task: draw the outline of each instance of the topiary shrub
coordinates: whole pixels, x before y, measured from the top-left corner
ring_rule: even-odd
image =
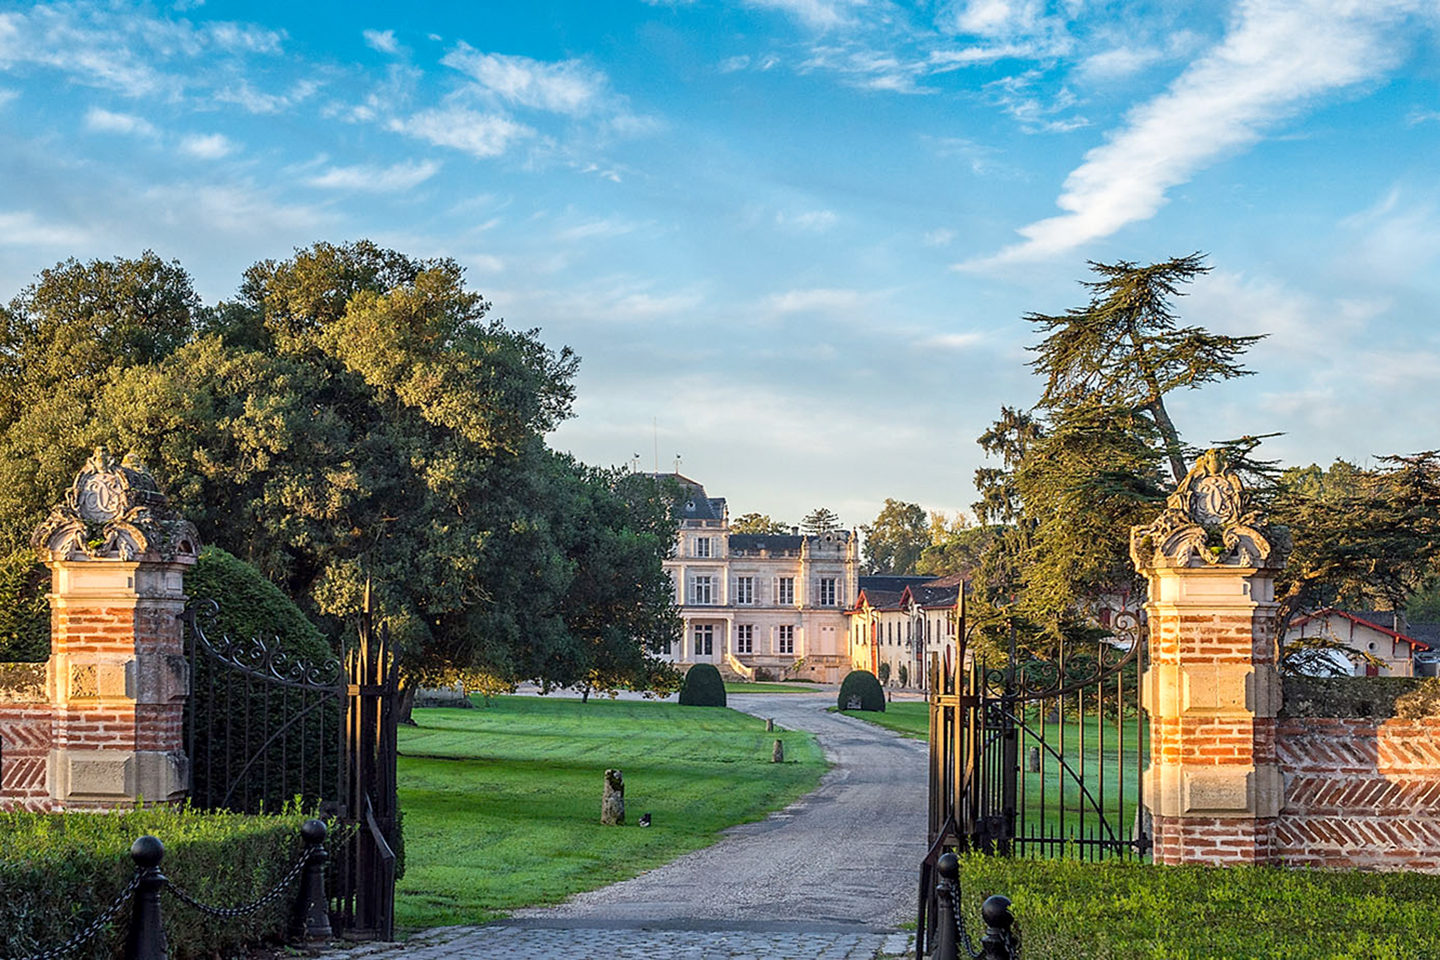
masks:
[[[903,688],[908,688],[910,679],[907,664],[901,664],[898,668],[898,679],[899,685]]]
[[[860,710],[875,712],[885,712],[885,695],[879,680],[874,674],[865,670],[855,670],[846,675],[842,681],[837,702],[839,710],[851,709],[851,699],[858,700]]]
[[[715,666],[703,663],[692,666],[686,674],[679,695],[680,705],[725,707],[727,702],[723,679]]]
[[[891,674],[891,664],[887,661],[879,664],[878,671],[878,679],[882,685],[888,684]]]
[[[0,559],[0,662],[43,662],[50,656],[50,611],[45,595],[50,585],[50,573],[38,559],[34,550],[25,548]]]
[[[199,652],[192,681],[193,716],[186,710],[187,735],[195,734],[192,796],[203,806],[219,805],[249,813],[277,811],[299,795],[307,806],[323,800],[337,800],[342,700],[252,678]],[[293,602],[252,565],[214,546],[205,548],[185,578],[186,591],[196,604],[213,599],[219,608],[213,617],[200,617],[200,625],[212,646],[222,646],[227,638],[240,644],[241,661],[249,661],[250,642],[257,639],[291,659],[322,668],[337,661],[326,639]],[[267,741],[284,723],[309,709],[301,720],[267,746]],[[235,776],[256,755],[258,759],[243,779]],[[325,683],[344,682],[338,670]],[[227,800],[226,795],[237,778],[241,784]],[[262,674],[270,670],[269,664],[253,663]]]

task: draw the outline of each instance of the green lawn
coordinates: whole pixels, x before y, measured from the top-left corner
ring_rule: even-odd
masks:
[[[764,732],[764,721],[735,711],[655,702],[496,697],[486,709],[414,710],[417,727],[400,728],[399,780],[408,866],[397,895],[396,922],[406,928],[482,922],[523,906],[551,902],[629,877],[713,842],[724,827],[759,818],[814,789],[827,766],[811,734],[797,731]],[[625,776],[627,826],[603,827],[597,823],[605,768],[618,766]],[[774,738],[784,740],[786,763],[770,763]],[[642,813],[651,812],[654,825],[646,829],[634,825]]]
[[[907,737],[924,740],[928,739],[929,704],[924,701],[887,702],[885,712],[859,711],[839,711],[846,715],[893,730]]]
[[[1158,867],[1144,863],[1009,859],[977,856],[962,857],[961,881],[967,921],[973,933],[980,924],[980,903],[990,894],[1003,893],[1013,901],[1025,956],[1055,960],[1419,960],[1440,957],[1440,927],[1433,921],[1440,908],[1440,876],[1405,873],[1386,874],[1257,868]]]
[[[813,693],[822,692],[816,685],[769,682],[726,682],[724,685],[727,693]]]
[[[1148,749],[1148,733],[1137,731],[1131,718],[1117,734],[1113,719],[1102,722],[1092,714],[1084,722],[1042,723],[1038,709],[1030,710],[1026,718],[1026,727],[1018,731],[1018,755],[1023,773],[1019,785],[1019,815],[1016,826],[1019,836],[1107,836],[1096,815],[1097,804],[1104,812],[1111,831],[1122,840],[1130,835],[1135,807],[1135,765],[1137,761],[1136,742]],[[842,711],[847,715],[896,731],[905,737],[928,739],[929,705],[919,701],[888,702],[884,712]],[[1031,750],[1039,747],[1041,771],[1030,771]],[[1084,780],[1094,804],[1081,789],[1078,778]],[[1119,789],[1122,767],[1126,776],[1123,790]],[[1027,846],[1026,852],[1041,852]],[[1043,746],[1037,734],[1044,734]],[[1069,770],[1061,765],[1061,756]]]

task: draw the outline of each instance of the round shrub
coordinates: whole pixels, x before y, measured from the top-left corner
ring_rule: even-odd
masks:
[[[837,704],[840,710],[851,709],[851,699],[858,699],[860,711],[884,712],[886,704],[884,692],[879,680],[873,673],[865,670],[855,670],[846,675],[841,684]]]
[[[723,680],[716,666],[701,663],[692,666],[686,674],[679,695],[679,704],[684,705],[725,707],[727,701]]]

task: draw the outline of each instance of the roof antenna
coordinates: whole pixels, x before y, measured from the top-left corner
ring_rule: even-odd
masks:
[[[681,455],[677,453],[674,459],[674,471],[677,476],[680,475],[680,471],[682,459]]]

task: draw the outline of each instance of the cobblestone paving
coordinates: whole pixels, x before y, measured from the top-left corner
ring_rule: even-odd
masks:
[[[501,922],[481,927],[445,928],[423,932],[402,944],[380,944],[321,954],[320,960],[434,960],[540,960],[553,957],[568,960],[756,960],[872,960],[877,957],[904,955],[909,941],[908,934],[860,929],[801,929],[794,925],[735,930],[628,927],[550,926]]]

